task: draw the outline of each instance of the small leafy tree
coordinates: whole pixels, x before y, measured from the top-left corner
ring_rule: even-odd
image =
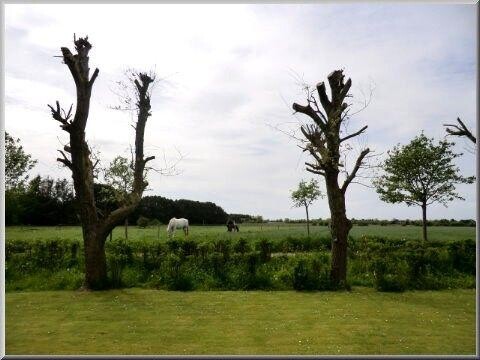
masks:
[[[388,152],[388,157],[383,164],[383,169],[385,173],[374,181],[376,189],[380,196],[381,200],[391,203],[399,203],[404,202],[408,206],[417,205],[422,207],[423,239],[427,241],[427,205],[437,202],[447,206],[447,202],[457,199],[465,200],[455,192],[455,184],[474,182],[474,177],[464,177],[459,174],[459,169],[453,164],[453,160],[463,154],[454,154],[452,150],[453,143],[444,140],[435,145],[433,139],[427,138],[423,133],[413,139],[409,144],[402,146],[398,145]]]
[[[311,204],[317,199],[324,196],[321,192],[318,187],[318,181],[312,178],[308,184],[305,180],[301,180],[299,184],[297,189],[291,192],[291,198],[294,203],[294,207],[300,207],[304,206],[306,211],[307,225],[307,232],[308,236],[310,235],[309,224],[309,213],[308,209]]]
[[[37,160],[32,160],[31,155],[26,153],[20,143],[20,139],[11,137],[8,132],[5,132],[5,179],[6,191],[22,187],[28,178],[27,174],[36,164]]]
[[[104,170],[104,179],[113,191],[111,194],[115,198],[111,199],[119,206],[122,206],[128,202],[129,195],[133,189],[134,171],[133,163],[126,158],[121,156],[118,156],[110,163],[108,168]],[[125,219],[125,238],[128,239],[128,216]]]

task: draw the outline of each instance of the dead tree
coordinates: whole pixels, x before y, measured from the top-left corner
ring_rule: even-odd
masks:
[[[93,85],[99,73],[98,67],[89,77],[89,59],[88,54],[92,46],[89,42],[87,37],[78,39],[74,38],[76,54],[72,54],[66,46],[61,48],[63,61],[68,67],[75,83],[77,96],[75,112],[72,120],[72,106],[67,113],[61,108],[58,100],[55,108],[49,105],[53,118],[61,123],[60,127],[69,134],[70,140],[69,146],[64,146],[64,151],[58,150],[63,157],[56,159],[71,170],[79,210],[84,242],[85,262],[85,287],[91,289],[101,289],[108,286],[108,281],[105,248],[105,240],[115,226],[122,222],[139,204],[142,194],[147,185],[144,176],[145,163],[155,158],[153,156],[144,158],[144,133],[147,120],[151,113],[149,86],[155,80],[152,76],[139,72],[135,81],[137,100],[137,119],[135,127],[135,142],[134,181],[133,188],[124,204],[108,214],[102,214],[97,208],[94,193],[94,166],[92,162],[90,149],[85,139],[85,130],[89,113],[90,101]]]
[[[343,165],[340,160],[342,143],[364,132],[368,128],[366,126],[351,134],[341,137],[341,125],[348,117],[348,104],[344,102],[349,92],[352,83],[350,79],[344,82],[343,70],[336,70],[327,77],[331,91],[331,99],[327,96],[325,82],[318,83],[316,87],[322,111],[313,93],[308,92],[307,105],[303,106],[294,102],[293,108],[296,112],[304,114],[310,117],[315,123],[301,126],[301,131],[306,140],[306,145],[302,148],[313,157],[314,163],[306,162],[306,170],[324,177],[331,216],[332,253],[331,274],[331,279],[334,285],[341,287],[346,286],[347,258],[347,240],[352,224],[346,215],[345,194],[347,189],[363,164],[365,158],[370,151],[368,148],[363,149],[358,157],[352,170],[346,176],[342,184],[339,184],[339,174]]]
[[[446,128],[446,132],[451,135],[456,136],[462,137],[466,137],[475,144],[476,144],[476,138],[460,119],[461,118],[457,118],[457,123],[458,121],[459,125],[449,124],[443,124]]]

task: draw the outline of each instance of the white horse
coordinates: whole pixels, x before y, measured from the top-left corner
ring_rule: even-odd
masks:
[[[169,237],[173,237],[176,229],[183,229],[186,237],[188,234],[189,227],[189,223],[187,219],[183,218],[178,219],[174,217],[174,218],[170,219],[167,229],[167,232]]]

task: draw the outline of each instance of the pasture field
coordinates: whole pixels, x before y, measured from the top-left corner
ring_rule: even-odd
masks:
[[[225,239],[236,239],[240,237],[250,240],[256,240],[264,238],[274,241],[282,240],[289,236],[306,236],[306,225],[302,224],[240,224],[240,233],[227,233],[226,226],[191,226],[189,238],[198,241]],[[6,228],[6,240],[42,240],[59,239],[82,240],[82,232],[80,226],[44,227],[10,226]],[[422,227],[410,225],[405,226],[399,225],[382,226],[378,225],[370,225],[368,226],[354,226],[349,234],[356,238],[365,235],[386,237],[395,239],[422,240]],[[475,239],[475,227],[430,226],[428,230],[428,237],[432,240],[454,240]],[[129,239],[136,240],[158,240],[162,242],[167,241],[166,224],[159,227],[140,228],[136,226],[130,226],[128,230]],[[330,236],[329,230],[327,226],[311,226],[311,236]],[[124,228],[120,226],[113,230],[113,239],[124,238]],[[183,239],[183,233],[178,230],[175,236]]]
[[[399,294],[377,292],[372,289],[358,287],[349,292],[307,292],[277,291],[273,292],[249,291],[174,292],[137,289],[113,290],[101,292],[68,291],[18,292],[6,293],[6,351],[7,355],[24,354],[224,354],[325,354],[336,355],[359,354],[475,354],[475,289],[465,289],[434,291],[411,291]]]

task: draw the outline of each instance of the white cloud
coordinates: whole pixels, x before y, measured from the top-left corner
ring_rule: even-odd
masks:
[[[45,106],[58,100],[66,107],[74,100],[74,87],[67,69],[57,57],[60,45],[72,47],[72,34],[88,34],[94,46],[90,53],[90,67],[100,67],[100,74],[95,85],[87,133],[89,141],[101,151],[106,163],[119,153],[127,154],[133,138],[129,115],[108,109],[116,100],[110,89],[126,67],[156,69],[159,76],[168,78],[154,94],[152,117],[147,125],[145,152],[157,155],[156,166],[161,168],[164,156],[174,162],[178,149],[185,155],[180,176],[163,177],[153,171],[150,176],[151,194],[216,202],[228,211],[258,214],[271,218],[304,216],[302,209],[292,209],[288,194],[302,178],[311,177],[302,167],[306,158],[289,138],[268,126],[280,124],[283,128],[307,119],[292,115],[291,103],[304,101],[295,72],[312,84],[324,80],[333,69],[344,68],[347,76],[352,77],[354,96],[361,97],[360,89],[376,84],[371,105],[351,121],[350,130],[369,124],[367,133],[356,145],[367,144],[381,153],[398,142],[406,142],[422,130],[437,138],[444,137],[443,123],[454,121],[458,115],[473,127],[475,117],[475,41],[476,19],[473,5],[396,5],[364,4],[325,5],[58,5],[6,4],[6,129],[22,139],[26,149],[41,161],[34,171],[55,176],[70,176],[55,163],[56,151],[66,139]],[[381,203],[373,190],[353,184],[348,193],[348,215],[358,218],[420,217],[418,209]],[[468,202],[455,202],[448,208],[431,206],[431,217],[472,218],[476,212],[474,184],[460,188]],[[468,153],[457,162],[464,173],[473,173],[474,155]],[[329,217],[326,199],[312,207],[312,217]]]

